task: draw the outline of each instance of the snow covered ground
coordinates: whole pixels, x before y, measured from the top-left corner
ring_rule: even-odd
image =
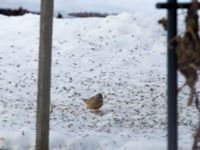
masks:
[[[157,15],[148,16],[137,13],[122,13],[116,16],[109,16],[105,18],[69,19],[54,19],[52,71],[51,118],[50,146],[51,150],[162,150],[166,149],[166,56],[166,34],[162,27],[157,24],[157,20],[161,17]],[[39,38],[39,16],[30,14],[20,17],[10,17],[0,16],[0,22],[1,26],[0,35],[0,119],[0,148],[4,150],[21,150],[34,149],[35,136],[37,85],[38,52]],[[179,150],[189,150],[192,143],[192,137],[193,131],[196,125],[197,114],[193,107],[186,107],[188,90],[186,87],[183,92],[179,96]],[[86,109],[85,105],[80,99],[92,96],[101,91],[106,97],[104,105],[101,109],[101,114],[95,114]],[[180,84],[184,81],[180,76]]]

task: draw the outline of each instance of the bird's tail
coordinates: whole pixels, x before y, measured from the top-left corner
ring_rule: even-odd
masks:
[[[87,100],[86,98],[81,98],[81,101],[82,99],[85,103]]]

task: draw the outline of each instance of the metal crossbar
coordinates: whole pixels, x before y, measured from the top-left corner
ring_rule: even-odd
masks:
[[[157,3],[156,6],[156,8],[161,9],[186,9],[190,8],[191,4],[192,3]],[[200,9],[200,4],[198,4],[198,5]]]

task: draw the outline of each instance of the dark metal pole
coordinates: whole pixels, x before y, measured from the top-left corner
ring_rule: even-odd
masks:
[[[178,131],[177,122],[177,65],[176,56],[175,47],[170,45],[168,48],[168,58],[167,60],[168,64],[168,69],[167,73],[168,77],[168,87],[167,91],[168,99],[168,150],[177,150],[178,148],[177,135]],[[168,14],[168,43],[176,36],[177,32],[177,12],[176,8],[169,8],[168,11],[167,16]],[[168,3],[175,4],[177,3],[177,0],[168,0]]]
[[[53,7],[53,0],[41,0],[41,6],[40,27],[40,37],[39,58],[39,63],[38,84],[38,93],[37,106],[37,110],[36,137],[36,150],[48,150],[49,148],[49,117],[50,97],[50,89],[51,69],[52,41],[52,37]]]

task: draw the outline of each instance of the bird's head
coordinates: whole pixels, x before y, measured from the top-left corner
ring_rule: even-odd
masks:
[[[103,97],[101,93],[99,93],[95,96],[98,98],[102,99]]]

